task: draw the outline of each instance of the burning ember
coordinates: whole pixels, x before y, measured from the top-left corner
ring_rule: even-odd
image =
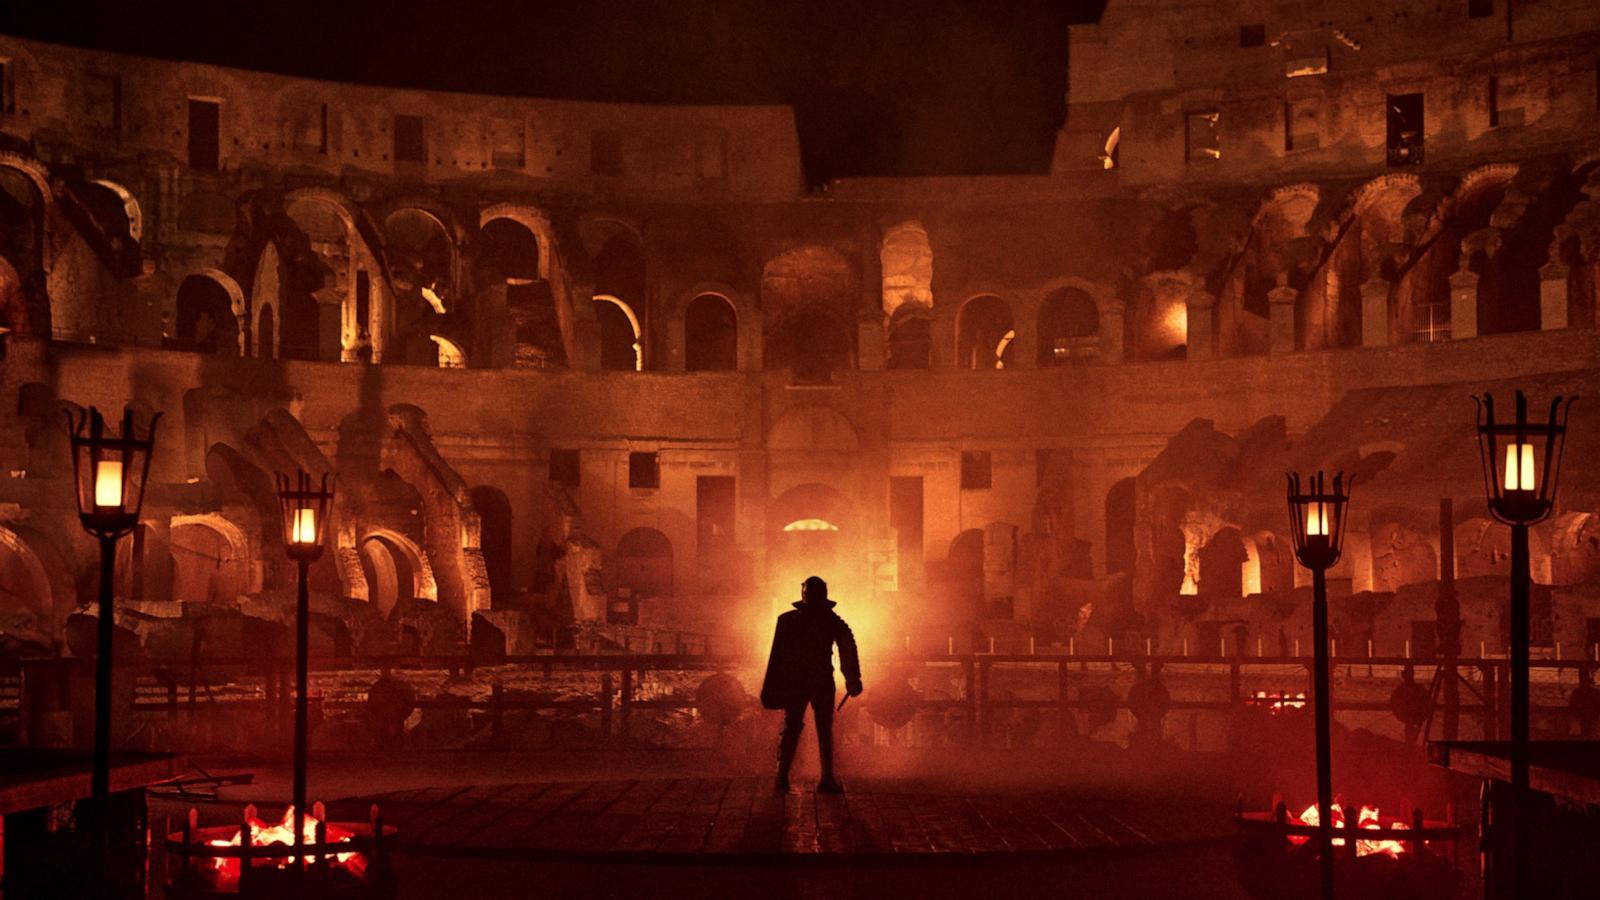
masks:
[[[1358,840],[1356,842],[1356,857],[1362,857],[1377,854],[1384,854],[1396,859],[1408,850],[1401,842],[1392,839],[1376,840]],[[1361,806],[1358,815],[1357,827],[1363,829],[1381,830],[1385,827],[1380,817],[1380,812],[1377,807]],[[1311,826],[1320,825],[1320,815],[1317,807],[1314,803],[1299,815],[1298,823]],[[1345,828],[1345,818],[1341,805],[1336,802],[1330,807],[1334,828]],[[1392,830],[1406,830],[1410,827],[1404,821],[1394,820],[1387,826]],[[1289,840],[1295,844],[1303,844],[1311,838],[1304,835],[1290,835]],[[1346,845],[1346,839],[1336,836],[1331,842],[1337,847]],[[1291,824],[1295,821],[1291,815]]]
[[[250,846],[275,846],[291,847],[294,841],[294,806],[288,806],[280,822],[270,824],[254,816],[248,809],[245,820],[250,832]],[[211,861],[217,886],[225,890],[236,887],[240,877],[242,859],[234,857],[214,857]],[[333,863],[359,879],[365,874],[367,860],[358,852],[333,854]],[[353,841],[354,833],[337,825],[326,824],[325,843],[341,843]],[[284,869],[297,859],[291,855],[253,859],[252,866]],[[309,814],[304,817],[303,845],[317,844],[317,828],[321,820]],[[206,846],[219,847],[241,846],[244,830],[240,827],[230,839],[213,839],[206,842]],[[307,854],[308,861],[317,862],[320,856]]]
[[[1250,698],[1254,705],[1269,709],[1273,715],[1288,709],[1304,709],[1307,703],[1307,696],[1305,692],[1275,691],[1270,692],[1259,690]]]

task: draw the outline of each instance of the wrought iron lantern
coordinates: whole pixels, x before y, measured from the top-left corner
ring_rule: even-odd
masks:
[[[76,487],[79,516],[86,531],[103,540],[113,540],[131,532],[139,522],[160,413],[153,416],[141,439],[138,435],[132,410],[125,410],[120,435],[108,435],[103,417],[95,407],[74,416],[71,410],[66,411]]]
[[[1554,505],[1565,441],[1568,412],[1576,397],[1555,397],[1551,402],[1548,421],[1528,423],[1526,396],[1519,389],[1515,394],[1515,417],[1513,422],[1501,423],[1496,422],[1493,396],[1474,397],[1478,408],[1477,432],[1489,510],[1497,520],[1510,525],[1531,525],[1548,517]]]
[[[278,493],[282,515],[283,539],[287,554],[294,560],[313,561],[321,556],[324,546],[324,539],[334,494],[327,474],[322,475],[319,483],[315,488],[310,475],[301,470],[294,478],[280,474],[278,478]]]
[[[1325,570],[1338,562],[1342,553],[1346,514],[1353,478],[1346,479],[1342,472],[1335,475],[1330,489],[1323,473],[1319,471],[1302,483],[1299,473],[1288,474],[1288,497],[1294,546],[1297,559],[1308,569],[1315,571]]]

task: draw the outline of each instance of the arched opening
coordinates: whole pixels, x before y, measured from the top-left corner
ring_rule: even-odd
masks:
[[[1289,546],[1269,531],[1260,531],[1242,538],[1242,545],[1246,556],[1241,569],[1242,592],[1244,596],[1273,593],[1293,589],[1293,562]]]
[[[560,368],[568,365],[554,294],[541,265],[541,245],[533,231],[520,222],[505,217],[493,219],[483,225],[479,261],[504,280],[506,287],[506,304],[515,332],[515,365],[520,368]]]
[[[262,304],[258,311],[256,332],[257,356],[263,359],[272,359],[277,357],[277,350],[275,320],[273,308],[270,304]]]
[[[1041,305],[1038,316],[1038,366],[1062,365],[1075,360],[1093,358],[1099,351],[1099,318],[1097,305],[1087,292],[1074,288],[1064,288],[1047,295]]]
[[[0,527],[0,632],[15,632],[31,628],[43,632],[51,632],[56,624],[53,620],[56,602],[49,578],[38,556],[11,530]]]
[[[1135,555],[1135,478],[1124,478],[1114,483],[1108,492],[1105,500],[1106,574],[1121,572],[1131,575],[1134,571]]]
[[[88,210],[91,217],[110,241],[114,253],[123,256],[139,244],[142,234],[142,214],[138,202],[127,189],[107,179],[88,182],[79,193],[79,198]]]
[[[644,366],[639,323],[633,309],[616,296],[596,294],[593,301],[600,334],[600,362],[602,370],[613,371],[642,371]]]
[[[204,520],[175,521],[170,528],[170,544],[173,563],[172,591],[174,600],[189,602],[231,603],[248,588],[246,551],[236,530]]]
[[[856,584],[861,573],[851,549],[855,528],[855,512],[850,500],[832,486],[811,482],[788,488],[768,505],[768,579],[784,597],[798,593],[799,584],[812,574],[822,577],[838,590],[844,590]]]
[[[908,304],[931,308],[933,300],[931,288],[933,257],[927,233],[919,222],[909,220],[886,231],[880,250],[880,263],[882,274],[882,302],[884,315],[892,320],[898,311]]]
[[[1206,600],[1225,600],[1238,599],[1244,596],[1244,566],[1248,558],[1239,530],[1232,527],[1226,527],[1214,534],[1198,552],[1198,576],[1197,595]]]
[[[470,491],[470,500],[480,519],[480,542],[491,589],[491,600],[503,604],[513,597],[513,509],[507,495],[499,489],[488,486],[477,486]]]
[[[995,295],[982,295],[968,300],[961,308],[957,321],[957,363],[960,368],[976,370],[1003,369],[1009,367],[1013,359],[1012,344],[1015,333],[1011,309],[1005,301]]]
[[[688,305],[685,312],[685,368],[689,371],[734,371],[737,367],[738,355],[737,315],[731,302],[720,295],[707,293],[696,296]]]
[[[929,368],[931,349],[931,321],[929,309],[919,305],[901,305],[891,319],[888,337],[888,352],[886,358],[886,368],[893,370],[912,370]]]
[[[286,264],[280,305],[280,356],[299,359],[339,358],[345,360],[369,360],[384,343],[386,328],[392,330],[376,278],[377,261],[366,251],[366,244],[355,232],[348,210],[332,197],[311,195],[293,198],[284,211],[299,233],[285,228],[278,250]]]
[[[402,328],[426,310],[442,315],[452,310],[454,304],[453,285],[453,243],[445,226],[434,213],[414,208],[405,208],[392,213],[384,222],[385,248]]]
[[[1547,527],[1550,534],[1549,544],[1551,548],[1551,584],[1570,585],[1592,582],[1600,577],[1600,518],[1590,513],[1567,513],[1555,518]]]
[[[959,614],[982,615],[986,608],[984,573],[985,563],[985,537],[983,529],[970,529],[960,533],[952,542],[946,561],[945,575],[952,607]]]
[[[430,340],[436,349],[437,359],[438,368],[464,368],[468,365],[465,353],[457,343],[445,337],[436,334],[430,336]]]
[[[595,314],[600,315],[600,367],[622,369],[622,361],[627,360],[626,370],[642,373],[645,368],[645,322],[641,319],[645,313],[645,256],[632,232],[622,230],[606,241],[594,258],[595,298],[597,302],[604,296],[619,306],[629,321],[632,338],[626,343],[621,343],[622,332],[615,313],[595,306]],[[611,363],[605,362],[610,351]]]
[[[239,332],[233,309],[233,298],[228,290],[211,276],[198,274],[189,276],[180,285],[176,301],[176,314],[173,333],[168,343],[172,349],[237,356]]]
[[[626,591],[632,599],[672,597],[673,593],[673,550],[670,540],[660,531],[646,526],[630,530],[622,536],[617,545],[615,586]]]
[[[368,588],[368,600],[383,616],[388,616],[397,606],[415,600],[420,551],[410,542],[393,533],[380,532],[370,534],[362,540],[358,548],[362,569]]]
[[[819,307],[811,307],[795,311],[774,328],[770,337],[765,357],[767,368],[774,370],[789,369],[797,382],[825,383],[831,380],[833,372],[853,369],[854,343],[852,332],[832,314]]]

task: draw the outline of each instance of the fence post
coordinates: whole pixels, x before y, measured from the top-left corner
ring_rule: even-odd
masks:
[[[601,718],[601,735],[608,738],[612,735],[612,707],[613,677],[611,671],[607,670],[601,674],[600,702]]]
[[[625,667],[621,673],[621,686],[618,716],[618,735],[620,740],[625,743],[628,739],[629,730],[628,725],[633,696],[633,669]]]
[[[979,737],[979,704],[975,658],[969,655],[963,659],[962,665],[964,672],[965,694],[967,709],[968,740],[969,744],[976,742]]]

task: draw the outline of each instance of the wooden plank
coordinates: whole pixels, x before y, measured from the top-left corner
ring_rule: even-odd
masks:
[[[503,787],[503,802],[482,805],[471,815],[458,821],[453,831],[444,835],[437,841],[436,846],[447,847],[468,847],[493,846],[500,824],[526,807],[535,803],[539,797],[550,790],[555,785],[548,782]]]

